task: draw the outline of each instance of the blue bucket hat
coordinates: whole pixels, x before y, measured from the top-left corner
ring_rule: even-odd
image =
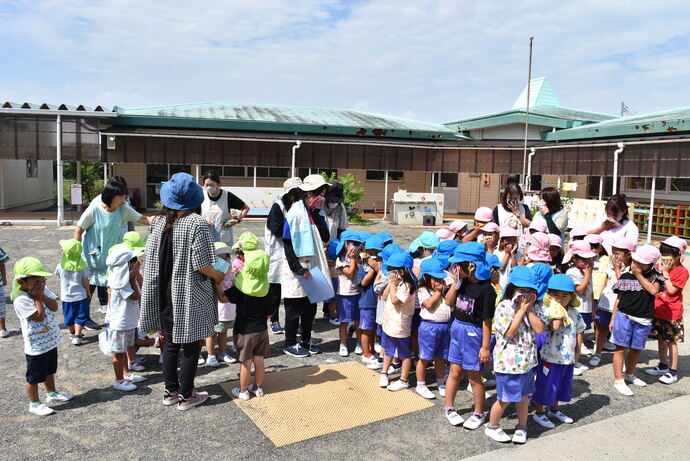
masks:
[[[365,242],[373,236],[371,233],[364,231],[360,231],[359,234],[361,242]]]
[[[504,267],[504,264],[500,262],[499,258],[496,255],[492,254],[487,254],[486,257],[486,262],[489,266],[491,268],[500,268]]]
[[[478,280],[487,280],[491,278],[490,269],[486,261],[486,247],[478,242],[467,242],[459,245],[455,250],[453,254],[449,259],[449,262],[457,263],[466,261],[474,263],[476,265],[475,276]]]
[[[419,241],[421,247],[426,248],[436,248],[440,242],[440,238],[433,233],[434,232],[426,231],[419,236],[417,240]]]
[[[390,244],[385,246],[380,255],[384,262],[388,260],[389,257],[395,253],[400,252],[404,252],[403,248],[396,244]]]
[[[408,252],[409,254],[413,254],[417,252],[421,245],[419,238],[415,238],[410,244],[408,248]]]
[[[441,264],[437,259],[433,258],[429,258],[422,261],[420,267],[421,271],[421,275],[428,275],[435,278],[441,279],[445,279],[447,276]]]
[[[341,241],[337,239],[332,239],[329,243],[327,250],[327,254],[328,258],[332,260],[336,260],[337,258],[337,249],[338,245]]]
[[[381,251],[384,249],[382,241],[374,236],[371,237],[365,241],[365,250],[377,250]]]
[[[387,265],[389,267],[401,268],[405,268],[412,269],[414,263],[413,259],[409,254],[402,252],[396,252],[388,258]]]
[[[374,235],[385,247],[386,242],[391,242],[391,244],[394,240],[394,238],[391,233],[385,232],[379,232]]]
[[[444,270],[450,265],[449,259],[453,254],[454,251],[460,243],[454,240],[447,240],[445,241],[441,241],[434,252],[433,251],[432,257],[440,262]]]
[[[511,271],[509,276],[508,283],[521,288],[528,288],[539,291],[538,282],[536,275],[532,269],[526,266],[515,266]]]
[[[535,275],[537,280],[538,289],[538,293],[537,300],[542,301],[547,291],[548,285],[553,275],[553,271],[551,267],[547,264],[543,263],[535,263],[531,268]],[[570,278],[569,276],[566,277]]]
[[[359,232],[352,230],[346,230],[340,234],[340,240],[336,248],[336,255],[340,255],[342,249],[347,241],[352,241],[362,243]]]
[[[557,274],[552,276],[548,282],[548,290],[557,290],[567,292],[575,292],[575,287],[573,279],[569,276],[565,274]]]
[[[182,172],[173,174],[169,181],[164,182],[160,190],[160,198],[163,205],[167,208],[173,210],[190,210],[198,208],[202,203],[204,199],[204,193],[203,189],[190,174]]]

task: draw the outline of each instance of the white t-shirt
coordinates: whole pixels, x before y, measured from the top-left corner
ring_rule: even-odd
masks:
[[[350,266],[350,257],[346,256],[345,258],[338,257],[336,260],[336,267],[338,274],[338,294],[342,296],[353,296],[361,293],[361,288],[357,282],[357,271],[355,268],[355,273],[350,277],[346,276],[342,271],[342,268]]]
[[[423,320],[434,322],[448,322],[451,317],[451,312],[450,308],[446,303],[442,295],[435,307],[428,309],[423,307],[423,303],[432,297],[433,293],[429,291],[424,287],[420,287],[417,291],[417,296],[421,307],[420,316]]]
[[[43,320],[39,322],[29,319],[37,310],[35,304],[34,299],[29,296],[27,292],[20,291],[13,303],[14,309],[20,321],[22,333],[24,340],[24,351],[26,355],[36,356],[50,351],[62,343],[63,340],[57,320],[54,312],[49,309],[44,305],[44,309],[45,315]],[[43,292],[49,299],[57,299],[56,295],[46,287]]]
[[[411,334],[412,319],[414,312],[414,304],[415,296],[412,296],[406,284],[401,281],[396,290],[397,299],[402,302],[401,306],[397,307],[392,303],[390,293],[387,297],[383,314],[383,322],[382,326],[383,330],[388,336],[398,338],[408,338]]]
[[[507,262],[503,268],[499,268],[500,278],[499,283],[504,289],[507,284],[510,272],[512,268],[512,258],[509,258]],[[499,262],[503,262],[506,253],[505,250],[500,250],[497,248],[493,254],[499,258]],[[518,262],[522,259],[522,247],[518,247],[515,254]]]
[[[639,231],[634,222],[630,218],[617,227],[600,232],[600,235],[605,244],[604,247],[606,248],[613,244],[614,241],[617,236],[623,236],[637,243],[639,239]]]
[[[590,276],[590,280],[583,295],[578,295],[581,301],[581,305],[577,308],[578,312],[583,313],[592,313],[593,295],[593,289],[591,277]],[[575,267],[571,267],[566,271],[566,275],[570,276],[573,280],[576,287],[581,284],[584,279],[584,275],[579,269]]]
[[[111,330],[122,331],[131,330],[136,328],[139,322],[140,310],[139,301],[129,299],[134,292],[129,282],[125,287],[111,290],[110,302],[108,312],[109,327]]]
[[[61,294],[60,299],[64,302],[75,302],[87,299],[86,290],[83,284],[83,278],[88,278],[91,272],[87,269],[77,272],[64,270],[59,263],[54,272],[54,274],[60,276],[61,288]]]

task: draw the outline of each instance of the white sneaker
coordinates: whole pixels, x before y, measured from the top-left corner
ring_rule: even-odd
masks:
[[[516,444],[525,444],[527,440],[527,433],[526,428],[516,428],[514,434],[512,438],[512,442]]]
[[[374,349],[377,354],[380,354],[381,352],[381,344],[377,343],[374,344]]]
[[[250,394],[248,390],[243,391],[239,388],[233,388],[232,390],[232,394],[234,397],[245,401],[250,399]]]
[[[611,351],[615,351],[616,349],[616,345],[609,341],[606,341],[603,347],[605,349],[603,350]]]
[[[580,376],[586,371],[590,369],[585,365],[579,362],[575,364],[573,372],[574,376]]]
[[[583,343],[581,346],[581,354],[585,355],[589,355],[593,352]]]
[[[441,397],[445,397],[446,393],[446,388],[445,384],[440,384],[442,385],[438,385],[438,392]]]
[[[463,424],[464,420],[457,412],[456,410],[453,410],[445,412],[445,415],[451,425],[456,426]]]
[[[678,381],[678,377],[677,372],[675,375],[669,372],[659,377],[659,381],[665,384],[672,384],[677,382]]]
[[[621,394],[625,396],[633,396],[634,394],[632,390],[623,382],[618,382],[614,383],[614,389],[615,389]]]
[[[142,376],[130,373],[128,374],[123,376],[124,379],[132,383],[140,383],[146,380],[146,378]]]
[[[45,416],[56,413],[55,412],[55,410],[49,407],[42,403],[39,403],[39,405],[33,406],[29,403],[29,412],[36,415],[41,416]]]
[[[72,394],[66,393],[56,392],[56,393],[52,395],[48,394],[46,396],[46,401],[47,403],[54,402],[66,402],[72,400],[74,396]]]
[[[206,362],[206,360],[201,356],[199,356],[198,363],[198,365],[204,365]]]
[[[555,428],[555,424],[548,418],[547,414],[540,414],[535,412],[532,416],[532,418],[536,423],[545,428],[550,429]]]
[[[361,360],[363,363],[368,365],[369,364],[378,363],[378,359],[376,356],[372,355],[368,357],[362,355]]]
[[[363,354],[363,350],[361,346],[361,344],[357,343],[355,349],[354,348],[354,353],[357,355],[361,355]]]
[[[551,417],[558,419],[561,423],[568,424],[573,424],[574,420],[570,417],[561,412],[562,411],[556,410],[557,411],[548,410],[547,414]]]
[[[340,344],[339,351],[339,356],[343,357],[347,357],[349,354],[349,352],[346,345],[344,344]]]
[[[124,379],[121,381],[114,381],[113,387],[118,390],[124,391],[127,392],[136,390],[138,387],[134,384]]]
[[[248,391],[257,397],[262,397],[265,395],[264,391],[261,387],[257,387],[253,384],[252,384],[248,386]]]
[[[491,429],[488,424],[485,427],[485,435],[497,442],[505,443],[510,442],[511,438],[506,434],[500,426],[495,427]]]
[[[434,399],[436,398],[432,391],[425,385],[417,385],[415,388],[416,393],[423,397],[423,398],[430,399]]]
[[[232,364],[237,363],[237,359],[234,357],[226,353],[222,353],[221,356],[221,360],[225,363]]]
[[[401,381],[403,380],[399,379],[388,385],[387,388],[390,391],[398,391],[402,390],[410,388],[409,387],[409,382]]]
[[[485,423],[486,418],[485,413],[478,417],[474,412],[469,419],[464,422],[463,427],[470,430],[475,430]]]
[[[220,365],[215,355],[211,354],[209,355],[208,356],[206,362],[207,365],[211,367],[219,367]]]
[[[82,344],[81,338],[75,335],[71,335],[71,344],[77,346],[78,346]]]
[[[625,381],[639,387],[643,387],[647,386],[647,383],[642,380],[634,375],[634,374],[630,375],[625,375],[624,377]]]
[[[383,367],[383,363],[380,361],[376,360],[375,362],[370,362],[367,366],[368,369],[377,370],[381,369]]]
[[[7,329],[4,329],[0,330],[0,338],[5,338],[9,336],[10,334],[10,333]],[[0,300],[0,302],[4,302],[4,300]]]
[[[130,371],[133,371],[140,372],[145,370],[145,367],[137,362],[135,361],[133,361],[129,363],[129,367]]]
[[[387,375],[383,374],[381,374],[379,380],[378,386],[382,388],[386,388],[389,384],[389,380]]]
[[[589,362],[589,365],[592,367],[598,367],[601,361],[601,355],[599,354],[595,354]]]

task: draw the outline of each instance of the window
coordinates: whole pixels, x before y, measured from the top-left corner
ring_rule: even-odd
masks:
[[[454,188],[458,186],[458,173],[434,173],[434,187],[443,187]]]
[[[337,169],[311,168],[300,168],[297,170],[297,174],[300,178],[304,179],[307,175],[312,174],[320,174],[324,173],[328,176],[331,177],[332,174],[335,174],[337,177]]]
[[[672,178],[670,181],[670,192],[690,192],[690,178]],[[657,183],[659,181],[657,178]]]
[[[259,178],[268,178],[269,176],[269,168],[267,167],[256,167],[256,177]],[[253,167],[249,167],[250,170],[249,173],[250,176],[253,176]]]
[[[640,177],[627,177],[626,180],[626,188],[629,190],[651,190],[652,178]],[[666,187],[666,178],[657,178],[655,188],[658,191],[665,191]]]
[[[218,173],[219,176],[223,176],[223,167],[218,165],[201,165],[200,168],[200,175],[203,179],[203,177],[207,172],[212,170]]]
[[[168,165],[147,164],[146,168],[147,172],[147,183],[159,183],[168,180]]]
[[[289,176],[290,169],[288,168],[270,168],[269,171],[269,177],[279,179],[287,179]]]
[[[225,166],[224,168],[223,166],[223,171],[222,175],[226,177],[246,177],[246,168],[242,166]]]
[[[27,160],[26,161],[26,176],[29,177],[38,177],[38,160],[34,159],[29,159]]]
[[[366,181],[385,181],[385,171],[381,170],[366,170]],[[388,171],[388,181],[404,181],[404,171]]]
[[[161,183],[168,180],[174,173],[182,172],[191,173],[191,165],[163,165],[147,164],[146,169],[146,176],[147,180],[146,191],[146,208],[155,208],[154,203],[159,200],[159,197]]]

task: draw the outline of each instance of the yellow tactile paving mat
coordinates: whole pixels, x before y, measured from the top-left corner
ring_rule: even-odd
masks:
[[[378,373],[355,361],[336,364],[304,367],[267,374],[264,386],[265,396],[260,398],[253,397],[247,401],[232,399],[265,435],[278,447],[417,411],[434,406],[411,390],[392,392],[378,387]],[[231,389],[239,385],[238,381],[221,383],[223,390],[231,396]]]

